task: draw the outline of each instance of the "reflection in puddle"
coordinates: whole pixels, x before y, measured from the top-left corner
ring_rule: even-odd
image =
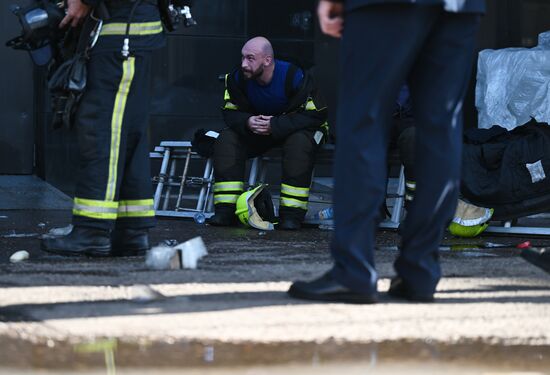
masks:
[[[303,365],[269,366],[233,367],[225,368],[211,368],[205,367],[201,368],[171,369],[167,368],[157,369],[116,369],[116,374],[123,375],[182,375],[307,375],[326,375],[335,374],[358,375],[377,374],[381,375],[394,374],[421,375],[430,374],[461,375],[540,375],[547,373],[542,370],[526,370],[506,368],[496,368],[486,367],[481,365],[477,366],[460,363],[447,364],[441,363],[400,362],[396,363],[346,363],[315,364],[307,366]],[[72,371],[50,371],[40,370],[40,374],[48,375],[52,374],[61,375],[71,374],[86,375],[96,375],[111,374],[105,370],[76,372]],[[36,370],[26,370],[4,369],[0,368],[0,375],[24,375],[37,374]]]

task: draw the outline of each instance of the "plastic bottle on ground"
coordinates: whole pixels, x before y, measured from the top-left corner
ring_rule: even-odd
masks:
[[[328,207],[328,208],[321,210],[317,213],[319,219],[324,220],[328,220],[333,219],[333,209],[332,207]]]

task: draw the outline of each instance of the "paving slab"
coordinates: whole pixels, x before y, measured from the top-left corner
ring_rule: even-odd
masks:
[[[72,199],[62,192],[38,177],[30,175],[0,175],[0,209],[7,210],[15,210],[22,209],[35,210],[46,209],[50,210],[55,209],[66,210],[72,208]]]
[[[196,270],[155,271],[147,269],[143,258],[90,259],[53,256],[40,252],[37,238],[52,228],[67,225],[71,211],[55,210],[0,210],[0,255],[0,367],[51,369],[67,371],[105,366],[105,360],[111,352],[121,368],[205,368],[209,366],[275,365],[343,361],[387,361],[446,362],[463,365],[474,363],[517,370],[545,373],[550,369],[550,276],[523,261],[513,245],[530,238],[504,237],[483,237],[471,243],[489,242],[511,244],[505,248],[441,252],[444,276],[433,304],[417,304],[394,301],[384,294],[394,273],[392,268],[398,237],[395,232],[381,232],[377,239],[380,250],[375,253],[380,277],[381,302],[375,305],[352,305],[304,302],[288,298],[286,291],[293,280],[317,277],[331,266],[328,248],[331,232],[310,228],[297,232],[260,232],[242,228],[216,228],[186,220],[159,220],[159,225],[150,233],[154,244],[170,238],[179,242],[202,235],[209,252]],[[30,260],[17,264],[7,262],[11,253],[24,249],[30,252]],[[164,296],[144,302],[142,297],[152,290]],[[548,238],[530,239],[542,246],[550,245]],[[445,238],[446,245],[465,241]]]

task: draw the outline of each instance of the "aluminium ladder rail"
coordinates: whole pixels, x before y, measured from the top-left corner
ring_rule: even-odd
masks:
[[[150,157],[154,159],[162,159],[159,175],[153,179],[157,184],[154,196],[154,207],[157,216],[180,217],[194,218],[198,213],[203,214],[207,219],[213,215],[212,189],[213,183],[213,164],[211,159],[206,160],[203,172],[202,177],[192,177],[188,175],[191,160],[205,160],[191,149],[192,145],[190,141],[165,141],[155,148],[154,152],[150,153]],[[187,187],[200,187],[194,208],[182,207],[182,201]],[[173,209],[169,209],[173,188],[177,188],[178,192],[175,205]],[[181,175],[176,175],[178,162],[182,160],[184,161],[183,171]],[[195,199],[194,195],[186,196]]]

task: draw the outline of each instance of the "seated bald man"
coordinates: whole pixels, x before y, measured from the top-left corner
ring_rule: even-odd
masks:
[[[291,230],[299,229],[307,211],[310,185],[316,150],[326,135],[327,123],[327,109],[322,103],[310,72],[290,62],[275,59],[271,43],[264,37],[255,37],[247,42],[242,49],[242,60],[240,68],[227,75],[224,98],[223,115],[227,127],[221,133],[216,142],[213,155],[215,176],[214,194],[215,214],[210,221],[211,225],[226,226],[237,225],[238,221],[235,212],[237,199],[244,189],[245,159],[258,156],[277,146],[282,147],[282,174],[278,229]]]

